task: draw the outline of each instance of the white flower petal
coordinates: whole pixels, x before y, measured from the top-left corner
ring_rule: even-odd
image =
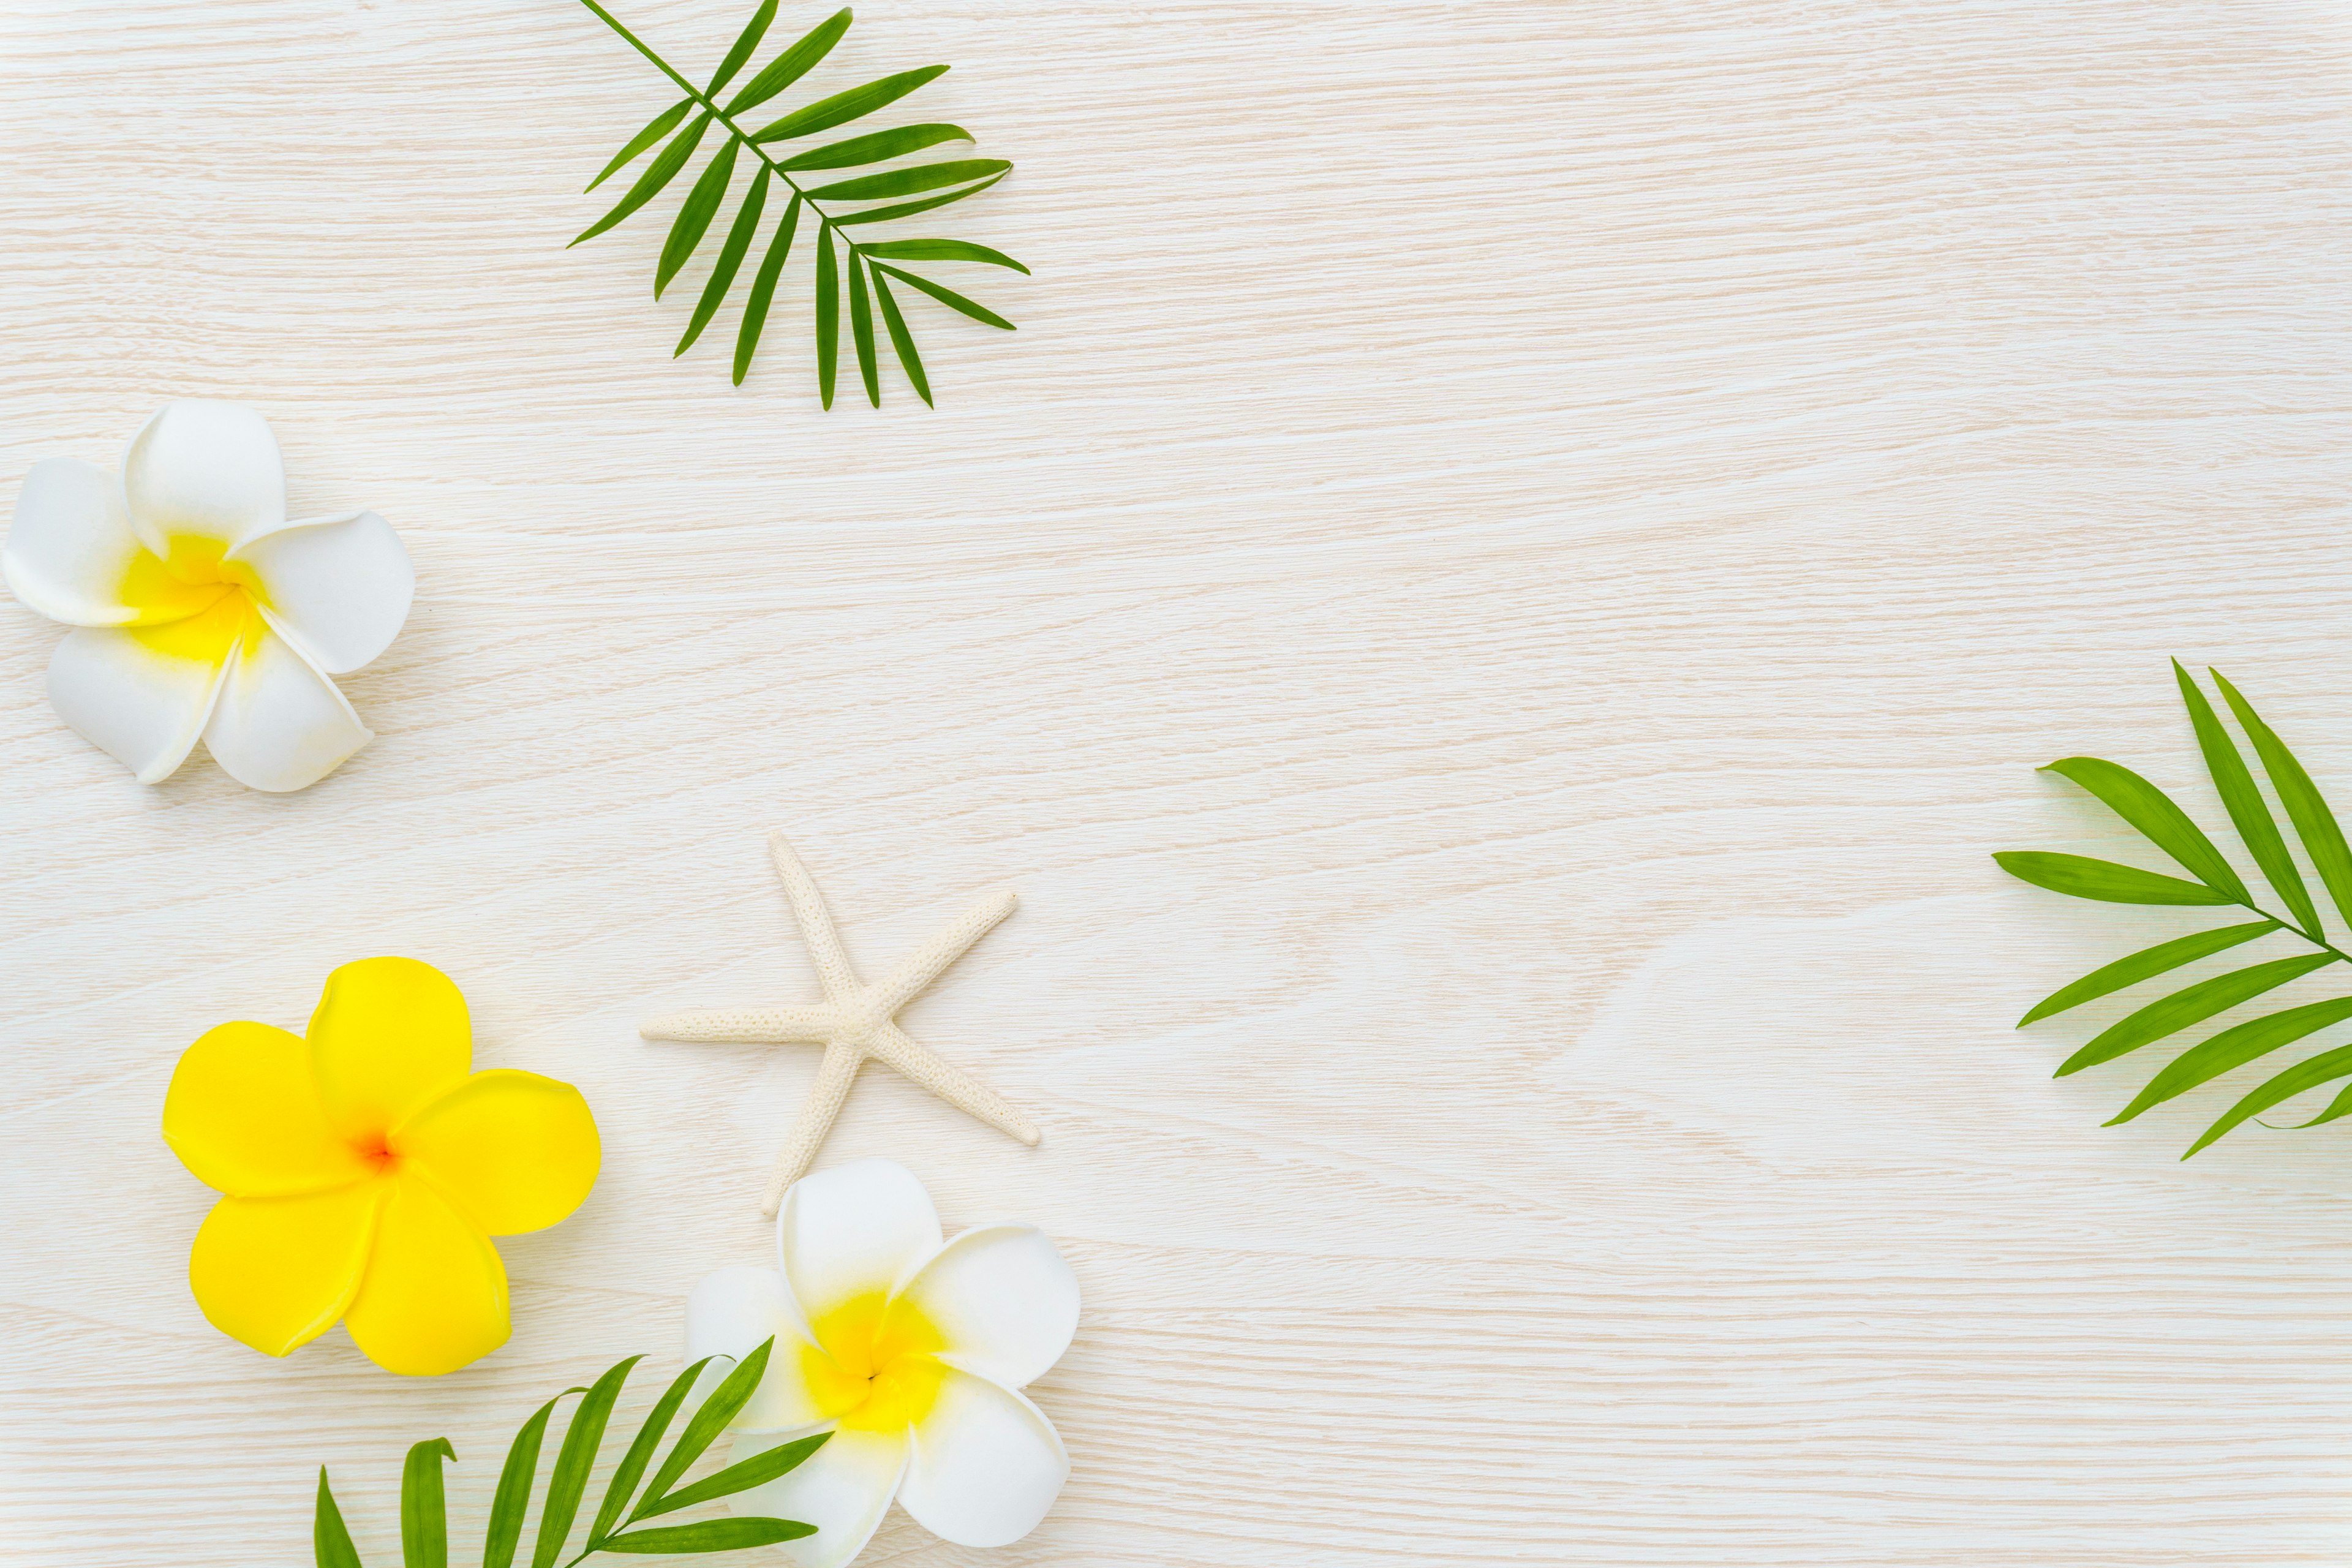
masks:
[[[233,658],[204,734],[206,747],[222,768],[249,788],[273,792],[297,791],[322,778],[373,737],[336,687],[282,637],[264,627],[257,637],[250,630]]]
[[[221,596],[222,585],[184,584],[173,577],[142,543],[129,523],[116,477],[86,462],[53,458],[36,465],[20,489],[4,550],[0,550],[0,573],[21,603],[52,620],[89,626],[161,624],[196,613]]]
[[[247,538],[230,552],[231,559],[249,566],[280,629],[329,674],[345,673],[368,664],[388,646],[404,623],[413,601],[415,577],[407,552],[388,521],[371,510],[337,517],[295,521]]]
[[[774,1269],[742,1265],[716,1271],[697,1285],[687,1305],[687,1359],[690,1363],[710,1356],[726,1356],[738,1363],[772,1336],[776,1342],[761,1384],[731,1425],[740,1429],[761,1431],[807,1427],[823,1419],[804,1383],[803,1352],[805,1341],[782,1276]],[[698,1383],[697,1399],[705,1396],[731,1368],[731,1363],[713,1364]]]
[[[170,562],[174,540],[183,541],[183,551],[215,561],[249,536],[285,521],[285,489],[282,459],[274,436],[259,413],[238,405],[205,400],[185,400],[166,405],[133,437],[125,458],[123,482],[130,520],[140,539],[155,553]]]
[[[940,1331],[946,1343],[940,1360],[1017,1389],[1051,1367],[1069,1346],[1080,1313],[1077,1279],[1051,1240],[1034,1226],[999,1224],[973,1228],[956,1237],[921,1268],[903,1292]]]
[[[940,1245],[941,1234],[935,1209],[919,1182],[904,1166],[874,1157],[804,1176],[788,1191],[777,1222],[782,1270],[806,1322],[814,1323],[845,1300],[871,1292],[894,1290]]]
[[[1022,1394],[969,1373],[950,1371],[935,1403],[914,1430],[911,1459],[898,1495],[901,1507],[933,1533],[955,1544],[994,1548],[1018,1540],[1033,1530],[1055,1500],[1070,1469],[1066,1451],[1050,1422]]]
[[[246,616],[241,600],[226,596],[211,610],[165,626],[137,629],[88,628],[73,631],[57,647],[48,669],[47,689],[52,707],[69,727],[131,769],[141,784],[156,784],[175,772],[205,726]]]
[[[736,1514],[795,1520],[816,1526],[816,1533],[781,1544],[780,1550],[803,1568],[842,1568],[863,1550],[880,1522],[906,1469],[908,1445],[906,1434],[835,1430],[829,1441],[786,1475],[730,1498],[730,1506]],[[738,1437],[730,1458],[737,1463],[780,1445],[784,1436]]]

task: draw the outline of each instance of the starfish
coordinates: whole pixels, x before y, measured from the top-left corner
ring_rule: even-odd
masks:
[[[666,1015],[640,1026],[645,1039],[699,1043],[820,1043],[825,1046],[816,1081],[787,1139],[762,1197],[762,1215],[774,1217],[786,1190],[808,1169],[843,1105],[861,1064],[877,1058],[940,1098],[1033,1147],[1041,1140],[1037,1128],[990,1089],[906,1037],[893,1016],[1016,907],[1015,895],[1008,889],[984,895],[879,983],[868,984],[857,979],[815,884],[780,831],[770,835],[769,847],[792,910],[817,972],[826,1001],[813,1005],[692,1010]]]

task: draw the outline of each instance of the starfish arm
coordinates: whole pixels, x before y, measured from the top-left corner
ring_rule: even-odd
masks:
[[[816,1078],[776,1162],[762,1200],[762,1215],[773,1219],[788,1188],[808,1170],[843,1105],[865,1054],[855,1045],[837,1040],[828,1044]]]
[[[829,1005],[730,1009],[704,1009],[683,1011],[656,1017],[639,1026],[644,1039],[697,1043],[784,1043],[825,1041],[838,1027],[838,1012]]]
[[[1013,910],[1017,900],[1012,889],[1002,889],[981,897],[952,922],[938,931],[907,961],[856,1000],[857,1008],[878,1020],[887,1020]]]
[[[780,830],[769,835],[770,853],[828,1001],[842,1001],[860,987],[815,883]]]
[[[885,1023],[865,1041],[865,1049],[897,1071],[940,1099],[1032,1147],[1041,1142],[1039,1130],[1008,1102],[981,1082],[910,1039],[893,1023]]]

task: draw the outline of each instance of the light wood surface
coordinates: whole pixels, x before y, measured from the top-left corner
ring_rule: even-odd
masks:
[[[950,1225],[1021,1217],[1059,1237],[1087,1292],[1074,1351],[1035,1390],[1076,1462],[1058,1510],[1016,1548],[963,1552],[894,1514],[867,1561],[932,1565],[1559,1563],[2214,1568],[2352,1561],[2352,1131],[2242,1132],[2186,1166],[2174,1159],[2217,1096],[2106,1131],[2136,1073],[2049,1074],[2094,1023],[2009,1027],[2042,991],[2183,919],[2068,904],[2000,878],[1990,848],[2125,847],[2097,807],[2032,766],[2078,752],[2138,765],[2216,821],[2163,660],[2211,660],[2240,679],[2341,802],[2351,802],[2352,21],[2340,5],[2264,0],[1112,5],[876,0],[822,84],[953,60],[919,103],[1020,164],[958,227],[1037,268],[986,286],[1017,335],[920,312],[940,406],[816,407],[798,265],[768,355],[735,390],[719,342],[671,360],[694,290],[649,299],[658,221],[563,249],[603,205],[579,186],[665,96],[650,69],[569,0],[0,0],[1,475],[56,453],[104,460],[167,397],[236,397],[276,422],[299,509],[377,508],[418,563],[417,611],[384,659],[343,684],[381,738],[308,794],[248,794],[202,758],[152,791],[60,727],[41,694],[54,626],[0,603],[0,990],[6,1016],[0,1203],[0,1557],[34,1564],[302,1564],[316,1466],[332,1467],[369,1563],[396,1562],[396,1462],[408,1442],[446,1432],[466,1562],[505,1439],[540,1397],[633,1351],[674,1362],[683,1295],[707,1269],[770,1256],[759,1185],[818,1063],[814,1047],[646,1045],[635,1023],[675,1007],[818,999],[761,842],[788,830],[866,966],[885,966],[983,889],[1017,887],[1021,910],[902,1015],[907,1029],[1037,1117],[1034,1151],[869,1068],[823,1157],[891,1154],[929,1183]],[[213,1333],[184,1287],[186,1247],[210,1200],[156,1136],[171,1063],[206,1026],[246,1016],[299,1027],[333,964],[383,952],[441,964],[474,1005],[478,1058],[579,1082],[604,1130],[605,1173],[572,1221],[509,1243],[515,1337],[476,1368],[425,1383],[380,1373],[338,1331],[279,1363]],[[746,0],[630,0],[654,44],[707,70]]]

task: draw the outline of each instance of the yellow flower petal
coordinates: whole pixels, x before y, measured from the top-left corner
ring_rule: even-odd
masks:
[[[346,1327],[362,1352],[385,1370],[409,1375],[435,1375],[457,1370],[500,1346],[509,1334],[508,1287],[501,1258],[487,1237],[425,1177],[405,1172],[391,1183],[391,1194],[383,1215],[363,1284],[345,1312]]]
[[[197,1178],[216,1190],[245,1199],[281,1196],[345,1187],[378,1173],[378,1163],[365,1159],[329,1126],[311,1077],[305,1042],[289,1033],[257,1022],[232,1022],[209,1030],[183,1054],[167,1089],[162,1129],[166,1142]]]
[[[414,1113],[465,1079],[470,1065],[470,1030],[466,1005],[455,983],[429,964],[405,958],[382,957],[350,963],[331,973],[307,1035],[311,1065],[329,1121],[339,1133],[364,1147],[384,1148],[390,1133]]]
[[[344,1313],[369,1262],[370,1244],[389,1184],[371,1180],[325,1193],[275,1198],[226,1197],[215,1205],[197,1232],[189,1263],[190,1286],[205,1318],[223,1332],[265,1353],[280,1357],[317,1336]]]
[[[601,1151],[595,1124],[583,1096],[573,1086],[528,1072],[492,1068],[477,1074],[409,1119],[392,1137],[392,1151],[404,1165],[414,1161],[483,1229],[494,1236],[542,1229],[565,1218],[584,1200],[599,1172]]]

